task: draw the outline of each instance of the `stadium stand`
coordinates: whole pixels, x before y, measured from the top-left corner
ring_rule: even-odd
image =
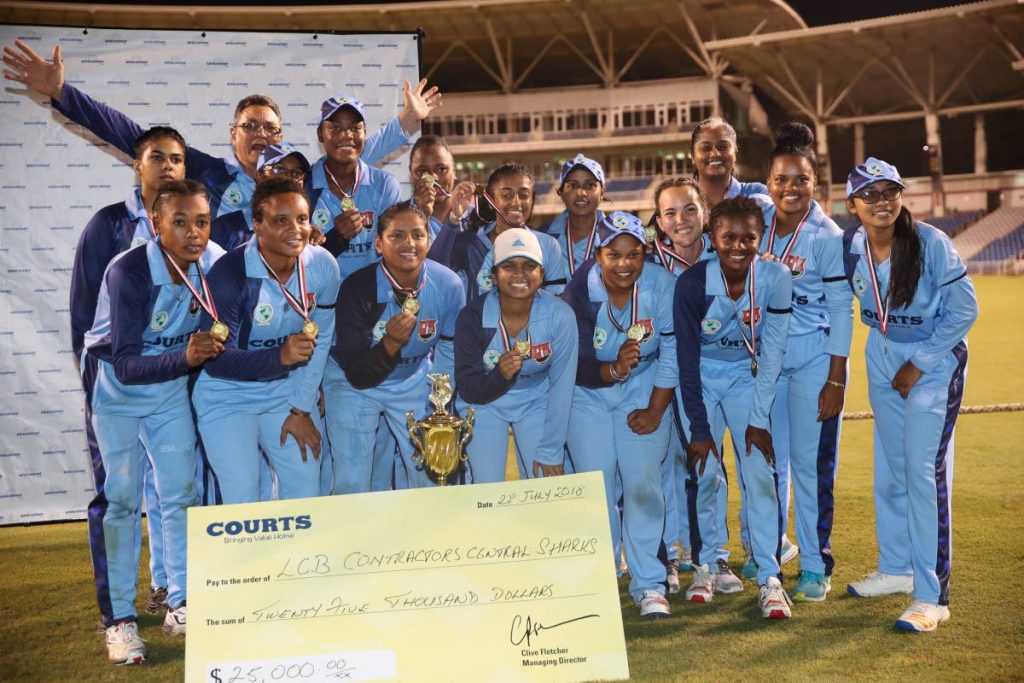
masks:
[[[983,216],[984,212],[980,210],[976,210],[942,217],[933,217],[925,221],[952,237],[958,234]]]
[[[1024,250],[1024,222],[1004,237],[995,240],[969,259],[970,262],[978,263],[1020,258]]]
[[[1015,231],[1024,223],[1024,207],[1002,207],[984,217],[968,229],[961,232],[954,239],[954,244],[963,259],[970,261],[979,261],[974,257],[981,253],[985,248]]]

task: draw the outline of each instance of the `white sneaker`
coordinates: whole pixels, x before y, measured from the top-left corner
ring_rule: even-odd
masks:
[[[106,643],[108,650],[108,660],[114,664],[139,664],[145,660],[146,648],[145,644],[138,633],[138,624],[133,621],[117,623],[107,628],[105,632]]]
[[[185,635],[186,631],[187,613],[187,606],[184,604],[179,607],[174,609],[168,608],[165,617],[163,627],[164,633],[171,635]]]
[[[714,581],[715,591],[726,594],[740,592],[744,590],[742,582],[731,570],[726,560],[722,558],[718,558],[716,562]]]
[[[908,609],[904,611],[894,625],[896,630],[907,632],[930,632],[936,630],[939,624],[950,619],[950,612],[947,606],[915,600]]]
[[[912,593],[914,588],[914,581],[912,576],[894,575],[881,572],[873,572],[861,581],[848,584],[848,593],[857,597],[873,597],[901,593]]]
[[[776,577],[769,577],[766,583],[760,586],[759,595],[759,602],[763,617],[769,619],[784,619],[792,617],[790,607],[792,602],[779,581]]]
[[[676,594],[680,592],[681,588],[679,577],[679,570],[675,563],[676,562],[669,562],[666,566],[666,581],[669,594]]]
[[[799,549],[797,545],[793,544],[785,535],[782,537],[781,552],[780,565],[785,565],[797,557],[799,553]]]
[[[670,604],[663,594],[657,591],[651,590],[644,592],[639,603],[641,617],[649,619],[656,619],[666,617],[670,615]]]
[[[711,573],[711,569],[709,564],[703,564],[701,565],[694,565],[693,579],[685,594],[686,600],[698,603],[710,603],[713,599],[714,591],[715,575]]]

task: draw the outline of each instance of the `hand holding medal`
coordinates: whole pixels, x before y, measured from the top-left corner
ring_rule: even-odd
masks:
[[[199,305],[209,314],[213,321],[210,331],[205,333],[197,332],[192,335],[186,348],[186,361],[190,368],[200,367],[205,361],[216,357],[224,350],[223,344],[229,335],[229,327],[219,320],[215,304],[200,263],[195,263],[200,283],[201,292],[193,285],[186,272],[179,266],[175,259],[160,245],[166,262],[170,264]]]

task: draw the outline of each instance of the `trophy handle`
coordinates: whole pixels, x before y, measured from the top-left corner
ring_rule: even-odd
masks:
[[[412,457],[412,461],[418,464],[423,462],[423,454],[426,450],[421,436],[417,434],[417,425],[414,416],[414,412],[410,410],[406,415],[406,419],[409,436],[416,450]]]
[[[460,444],[461,460],[465,461],[469,458],[465,448],[467,443],[471,437],[473,432],[473,424],[475,417],[475,410],[472,408],[467,408],[465,412],[464,423],[464,434]]]

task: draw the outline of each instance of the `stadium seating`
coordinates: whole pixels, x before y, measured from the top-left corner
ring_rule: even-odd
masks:
[[[1024,222],[1024,207],[1003,207],[982,218],[968,229],[961,232],[954,237],[954,244],[964,260],[976,261],[975,257],[988,247],[1018,229]]]
[[[1019,258],[1024,251],[1024,222],[1014,230],[991,243],[968,260],[973,263],[977,263],[989,261],[1003,261],[1008,259]]]
[[[956,235],[969,225],[983,216],[984,212],[980,210],[976,210],[942,217],[934,217],[924,221],[939,229],[951,237]]]
[[[611,193],[640,192],[646,189],[652,182],[652,178],[648,177],[637,177],[635,178],[619,178],[609,179],[606,188],[606,192]]]

